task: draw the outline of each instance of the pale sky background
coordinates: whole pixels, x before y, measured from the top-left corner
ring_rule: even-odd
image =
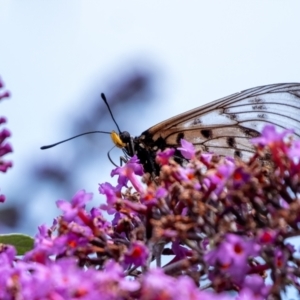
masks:
[[[65,196],[55,192],[49,186],[49,195],[40,195],[40,199],[26,199],[26,192],[35,188],[34,184],[25,187],[21,184],[26,177],[26,169],[34,162],[41,162],[49,156],[61,156],[65,149],[41,151],[39,147],[68,137],[68,116],[75,112],[84,114],[91,86],[95,86],[96,78],[99,88],[94,95],[102,91],[109,93],[108,88],[113,89],[113,79],[129,69],[142,68],[154,70],[157,79],[156,90],[156,103],[142,115],[139,110],[126,111],[128,124],[122,123],[122,128],[130,126],[132,135],[138,135],[147,128],[167,118],[205,103],[244,89],[271,83],[300,82],[300,1],[198,1],[90,1],[86,0],[42,1],[33,0],[19,1],[0,1],[0,26],[1,30],[0,59],[0,75],[12,94],[11,99],[0,102],[0,115],[9,118],[7,126],[12,132],[13,136],[10,140],[15,151],[9,158],[13,160],[15,166],[5,175],[0,174],[0,189],[8,198],[12,190],[24,196],[24,202],[20,203],[28,213],[27,222],[31,224],[31,230],[24,227],[19,231],[34,233],[32,228],[44,222],[49,224],[56,215],[53,208],[57,199]],[[95,193],[96,200],[102,199],[98,192],[98,183],[110,180],[109,173],[111,169],[106,156],[98,158],[106,167],[96,165],[94,170],[85,170],[85,178],[74,192],[82,188]],[[99,144],[94,147],[111,147],[108,137],[99,137]],[[94,128],[100,130],[115,129],[112,123],[106,128]],[[43,196],[51,197],[53,201],[44,201]]]

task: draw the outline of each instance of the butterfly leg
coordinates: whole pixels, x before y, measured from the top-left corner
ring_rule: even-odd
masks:
[[[113,160],[112,160],[110,156],[110,152],[113,148],[107,153],[107,155],[109,160],[115,167],[119,167],[119,166],[115,164]]]
[[[124,158],[126,157],[120,156],[120,166],[122,166],[123,162],[125,165],[128,161],[128,159]]]

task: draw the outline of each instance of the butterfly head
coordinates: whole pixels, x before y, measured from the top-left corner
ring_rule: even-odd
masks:
[[[136,139],[134,139],[130,136],[129,132],[125,131],[118,133],[116,131],[112,131],[110,135],[113,142],[115,146],[123,150],[125,154],[131,157],[135,154],[136,154],[135,147],[136,143]]]
[[[113,131],[112,131],[110,135],[112,140],[116,147],[121,148],[121,149],[126,147],[127,141],[127,137],[123,136],[123,132],[122,131],[119,135],[117,132]],[[127,131],[126,133],[128,133]]]

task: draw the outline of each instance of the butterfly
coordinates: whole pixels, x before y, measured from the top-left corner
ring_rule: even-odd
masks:
[[[295,136],[300,137],[300,83],[279,83],[251,88],[220,99],[188,111],[166,120],[150,128],[137,137],[133,137],[126,131],[121,131],[113,116],[104,94],[101,95],[119,132],[114,132],[95,131],[84,133],[54,144],[41,147],[41,149],[47,149],[80,136],[92,133],[101,133],[110,134],[115,145],[123,150],[125,161],[136,154],[146,173],[159,174],[160,167],[155,161],[156,153],[167,148],[176,148],[180,146],[180,140],[184,139],[193,144],[197,150],[201,150],[205,152],[212,152],[219,155],[237,157],[243,160],[249,159],[254,152],[254,148],[251,142],[252,138],[259,136],[264,126],[270,124],[282,129],[293,129]],[[176,150],[175,155],[179,162],[185,161],[180,152]]]
[[[254,152],[254,148],[250,140],[255,137],[259,136],[263,127],[267,124],[271,124],[283,129],[294,129],[294,135],[300,138],[300,83],[282,83],[256,87],[239,92],[188,111],[166,120],[150,128],[137,137],[131,137],[128,132],[120,132],[119,137],[123,143],[121,146],[126,156],[131,157],[136,154],[144,168],[144,172],[159,174],[159,167],[155,162],[156,153],[167,148],[176,148],[180,146],[180,140],[184,139],[192,143],[197,150],[201,150],[205,152],[211,152],[223,156],[239,157],[243,160],[249,159]],[[176,154],[177,157],[181,155],[178,150]]]

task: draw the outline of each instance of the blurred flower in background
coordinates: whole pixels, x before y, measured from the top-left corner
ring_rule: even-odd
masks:
[[[11,145],[7,140],[11,135],[11,133],[7,128],[3,127],[3,123],[4,125],[7,121],[4,116],[0,116],[0,125],[3,129],[0,129],[0,172],[5,173],[8,169],[12,167],[12,162],[5,159],[4,156],[12,152],[13,150]],[[1,210],[0,215],[1,220],[0,222],[4,222],[8,219],[15,215],[14,213],[15,211],[14,207],[9,209]],[[6,98],[10,97],[10,94],[8,90],[7,92],[4,88],[4,83],[0,77],[0,101],[1,101]],[[0,194],[0,202],[4,202],[6,198],[4,194]],[[4,90],[2,93],[3,88]]]

